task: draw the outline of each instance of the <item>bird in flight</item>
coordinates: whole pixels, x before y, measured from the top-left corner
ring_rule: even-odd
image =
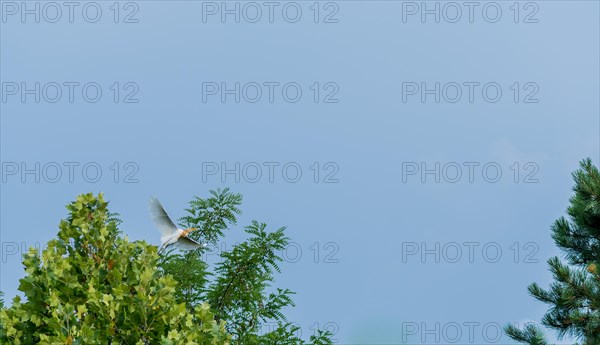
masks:
[[[203,245],[186,236],[191,232],[197,230],[197,228],[179,229],[173,222],[167,214],[158,199],[152,197],[149,202],[149,207],[152,220],[161,233],[161,246],[158,252],[160,253],[169,246],[173,245],[178,248],[184,250],[193,250],[202,247]]]

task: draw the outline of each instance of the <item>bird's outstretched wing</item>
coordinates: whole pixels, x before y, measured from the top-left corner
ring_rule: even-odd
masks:
[[[178,229],[177,227],[169,217],[162,206],[160,202],[156,198],[152,197],[149,202],[149,208],[152,220],[155,224],[163,236],[171,235],[173,233]]]
[[[184,250],[191,250],[196,249],[202,247],[202,244],[199,243],[186,236],[182,236],[174,245],[178,248]]]

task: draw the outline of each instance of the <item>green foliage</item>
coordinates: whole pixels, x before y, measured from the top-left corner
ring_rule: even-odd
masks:
[[[240,214],[241,210],[237,207],[242,203],[242,198],[241,194],[230,193],[229,188],[222,190],[210,191],[211,197],[204,199],[196,197],[188,203],[190,207],[185,210],[190,214],[178,220],[187,227],[195,227],[201,230],[195,232],[190,237],[198,240],[201,239],[203,243],[216,244],[218,240],[224,236],[224,230],[228,228],[228,224],[236,224],[236,214]]]
[[[287,245],[288,240],[284,235],[284,227],[273,233],[265,232],[266,224],[253,223],[245,229],[247,233],[253,235],[249,240],[237,245],[229,252],[222,252],[222,261],[217,264],[215,270],[217,277],[212,283],[207,294],[208,300],[212,304],[218,318],[228,321],[228,329],[240,343],[246,343],[243,341],[245,334],[256,333],[260,330],[260,321],[266,321],[270,319],[281,320],[285,319],[280,309],[293,304],[290,296],[292,292],[288,290],[277,289],[277,291],[266,295],[265,291],[273,280],[273,271],[280,271],[276,261],[281,260],[274,252],[281,250]]]
[[[230,337],[226,332],[224,323],[215,320],[208,304],[196,303],[192,309],[175,300],[176,281],[156,268],[158,259],[157,248],[142,242],[130,242],[125,238],[121,238],[112,214],[108,210],[102,195],[85,194],[78,197],[76,201],[66,207],[70,213],[67,219],[60,221],[58,239],[50,241],[41,255],[32,249],[23,257],[26,275],[21,281],[19,288],[27,298],[24,303],[16,296],[11,307],[0,311],[0,321],[4,328],[0,337],[0,343],[19,344],[196,344],[228,344]]]
[[[166,272],[176,278],[178,284],[174,294],[177,301],[185,304],[187,308],[191,310],[195,306],[203,303],[206,299],[205,291],[202,288],[208,284],[208,265],[201,259],[201,252],[196,250],[188,252],[183,256],[168,254],[159,260],[159,266]]]
[[[204,248],[178,255],[169,255],[160,264],[164,271],[176,277],[180,283],[176,292],[177,300],[184,303],[189,309],[204,301],[208,302],[217,319],[226,321],[226,329],[233,336],[232,344],[305,344],[306,342],[296,336],[298,328],[287,322],[284,313],[285,308],[294,306],[292,299],[293,292],[287,289],[273,288],[274,272],[280,272],[279,264],[282,260],[278,255],[287,245],[289,241],[284,227],[269,233],[266,224],[254,221],[244,228],[248,238],[243,242],[236,245],[229,251],[222,251],[220,260],[211,272],[201,259]],[[237,223],[236,215],[240,214],[242,195],[230,193],[229,189],[210,191],[211,196],[206,199],[196,198],[189,203],[188,214],[179,220],[183,228],[195,227],[201,229],[190,236],[201,242],[216,245],[224,236],[225,230]],[[308,340],[310,344],[331,344],[331,333],[319,331]],[[275,329],[264,334],[260,333],[267,324],[278,324]]]
[[[0,293],[0,314],[1,314],[3,309],[5,308],[3,296],[4,296],[4,294],[1,290]],[[0,339],[2,339],[5,333],[2,319],[0,317]]]
[[[509,325],[505,328],[505,332],[513,339],[520,342],[527,343],[533,345],[548,345],[548,343],[545,339],[543,333],[539,329],[539,328],[533,325],[529,325],[525,326],[522,330],[518,328],[513,325]]]
[[[214,191],[210,191],[211,197],[207,199],[195,198],[189,202],[188,215],[178,219],[184,228],[196,227],[200,230],[189,233],[189,237],[206,244],[216,245],[219,239],[224,235],[223,231],[231,225],[236,224],[236,214],[242,213],[238,207],[241,203],[242,195],[230,193],[228,189]],[[209,281],[208,265],[202,259],[202,250],[196,250],[173,256],[172,251],[161,257],[159,265],[164,271],[177,278],[179,285],[175,292],[177,300],[184,303],[190,309],[207,300],[206,294]]]
[[[528,287],[529,293],[537,299],[552,306],[542,319],[542,324],[556,331],[559,337],[570,336],[581,340],[584,345],[600,345],[600,174],[589,158],[581,162],[581,168],[573,174],[575,185],[573,189],[575,193],[570,199],[571,204],[567,210],[569,220],[562,217],[552,225],[552,237],[557,245],[565,254],[568,264],[564,264],[556,257],[549,259],[548,264],[555,280],[547,291],[534,283]],[[505,330],[514,340],[534,345],[548,345],[541,332],[537,327],[529,326],[522,330],[508,325]]]

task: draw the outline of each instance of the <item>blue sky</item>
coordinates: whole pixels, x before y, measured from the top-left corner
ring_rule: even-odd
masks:
[[[17,292],[22,248],[46,242],[56,235],[58,221],[67,214],[64,206],[82,192],[103,192],[123,218],[122,231],[131,239],[159,243],[147,212],[147,199],[155,194],[174,218],[181,216],[187,203],[194,195],[206,196],[209,189],[228,187],[244,195],[243,214],[223,245],[226,249],[242,238],[240,232],[253,218],[268,223],[272,231],[284,225],[293,241],[276,284],[297,291],[296,307],[286,313],[308,336],[315,325],[333,329],[340,344],[466,343],[511,344],[496,325],[540,319],[547,307],[529,297],[525,287],[534,281],[546,286],[551,280],[545,260],[559,254],[550,237],[550,226],[566,209],[572,186],[571,173],[586,156],[599,163],[599,5],[595,1],[477,2],[472,9],[462,2],[455,3],[394,1],[284,2],[225,2],[179,1],[135,1],[115,8],[113,2],[77,3],[69,19],[69,7],[39,3],[39,23],[35,23],[35,2],[1,2],[1,159],[2,163],[0,288],[10,300]],[[239,5],[239,24],[232,12]]]

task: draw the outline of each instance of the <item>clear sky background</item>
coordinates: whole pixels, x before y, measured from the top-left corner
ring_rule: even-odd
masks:
[[[295,290],[297,307],[285,312],[307,338],[316,324],[334,331],[339,344],[514,343],[499,332],[499,324],[540,320],[547,307],[527,295],[526,286],[535,281],[546,287],[551,281],[545,260],[559,253],[550,237],[550,224],[565,213],[572,186],[571,173],[584,157],[599,158],[599,6],[597,1],[477,2],[471,16],[465,3],[426,2],[427,8],[400,1],[278,2],[272,4],[240,2],[239,24],[232,13],[222,18],[221,2],[181,1],[136,1],[115,7],[113,1],[96,1],[97,6],[78,3],[69,19],[69,7],[40,4],[40,23],[17,2],[2,1],[1,44],[1,239],[0,288],[9,300],[18,293],[18,279],[24,276],[20,259],[25,247],[42,245],[56,236],[59,220],[67,215],[64,206],[82,192],[103,192],[124,221],[120,229],[131,239],[158,243],[159,237],[147,213],[149,196],[158,196],[171,216],[178,219],[193,195],[207,196],[208,190],[227,187],[244,195],[243,214],[223,245],[226,249],[242,238],[241,229],[253,219],[268,223],[272,231],[284,225],[293,241],[275,284]],[[433,13],[421,18],[422,12],[439,4],[439,24]],[[238,81],[240,103],[222,88],[233,89]],[[221,176],[222,167],[234,171],[237,161],[240,172]],[[278,83],[269,102],[269,83]],[[262,96],[250,103],[260,85]],[[73,102],[69,100],[69,85],[74,85]],[[103,95],[92,104],[98,86]],[[303,94],[293,103],[298,85]],[[227,9],[234,9],[237,2],[227,1]],[[282,95],[283,84],[288,84],[286,99]],[[81,95],[86,83],[88,101]],[[213,176],[206,169],[220,168]],[[26,1],[29,10],[36,2]]]

